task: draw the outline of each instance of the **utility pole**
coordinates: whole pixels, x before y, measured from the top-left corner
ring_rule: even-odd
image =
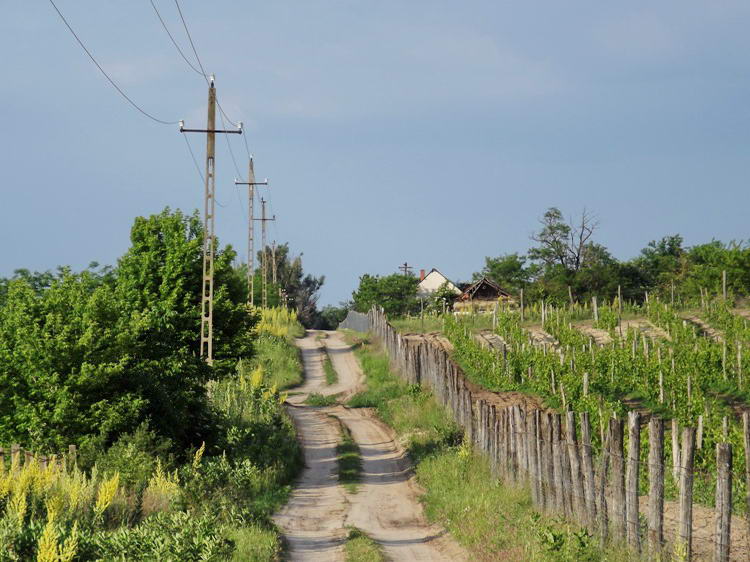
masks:
[[[268,185],[268,178],[261,182],[256,182],[254,172],[254,165],[252,155],[249,161],[248,178],[247,182],[241,182],[237,179],[234,180],[235,185],[248,185],[248,215],[249,219],[248,226],[248,244],[247,267],[248,299],[248,304],[254,307],[254,275],[255,271],[254,266],[255,255],[254,246],[254,221],[258,219],[254,219],[254,187],[257,185]]]
[[[205,133],[207,137],[205,185],[204,192],[203,257],[202,292],[201,299],[200,356],[205,357],[208,364],[212,364],[213,360],[213,311],[215,236],[215,133],[229,133],[242,134],[242,123],[240,122],[237,130],[219,130],[215,129],[216,93],[213,74],[209,82],[207,128],[203,129],[185,129],[183,120],[179,121],[180,133]]]
[[[266,309],[268,304],[267,297],[268,271],[267,262],[267,249],[266,226],[266,222],[271,221],[275,221],[276,219],[275,215],[271,218],[266,218],[266,203],[265,199],[261,198],[261,204],[262,208],[261,215],[261,219],[255,219],[261,221],[262,233],[262,258],[261,262],[263,279],[262,290],[262,307]]]
[[[404,262],[398,269],[402,271],[403,271],[403,275],[405,276],[410,274],[413,267],[409,266],[407,262]]]
[[[272,243],[272,283],[275,284],[277,283],[277,272],[276,249],[276,243],[275,239]]]

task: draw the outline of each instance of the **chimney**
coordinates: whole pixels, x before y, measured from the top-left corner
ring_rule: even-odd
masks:
[[[424,280],[426,275],[425,276],[425,271],[424,269],[420,269],[420,282]]]

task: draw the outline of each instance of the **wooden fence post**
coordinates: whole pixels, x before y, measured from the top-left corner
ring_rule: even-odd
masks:
[[[72,469],[76,467],[77,463],[77,450],[76,445],[72,444],[70,445],[69,446],[69,458],[70,468]]]
[[[640,413],[631,410],[628,414],[628,455],[626,481],[626,511],[627,525],[626,529],[628,546],[637,552],[640,552],[639,519],[639,493],[638,495],[640,460]]]
[[[672,425],[672,453],[673,475],[674,483],[679,483],[680,474],[681,458],[679,440],[679,425],[677,419],[672,419],[671,423]]]
[[[587,523],[593,529],[596,524],[596,499],[593,460],[593,454],[591,441],[589,412],[581,412],[581,461],[584,484],[585,503],[587,514]]]
[[[580,521],[587,521],[586,504],[584,494],[584,488],[581,470],[581,461],[576,432],[575,413],[569,410],[566,414],[566,428],[572,490],[572,508],[574,516]]]
[[[691,560],[692,554],[692,509],[694,453],[695,449],[695,428],[684,428],[682,434],[681,466],[680,475],[679,500],[679,510],[678,537],[686,550],[687,556],[686,561]]]
[[[538,440],[538,409],[531,412],[527,412],[526,422],[528,441],[529,465],[529,477],[532,494],[532,500],[536,506],[540,506],[539,475]]]
[[[14,465],[16,469],[20,466],[21,461],[20,456],[20,445],[16,443],[11,445],[11,461],[12,465]],[[750,498],[749,501],[750,503]]]
[[[556,500],[555,507],[559,514],[564,514],[566,509],[565,502],[565,493],[563,479],[563,473],[561,449],[561,437],[560,433],[561,427],[561,420],[560,414],[552,414],[552,461],[554,477],[553,484],[555,491],[555,496]]]
[[[623,451],[624,431],[624,421],[614,417],[610,419],[610,439],[611,473],[612,500],[613,506],[612,512],[613,516],[613,534],[616,540],[624,541],[626,537],[626,515],[625,492],[625,476]]]
[[[652,417],[649,423],[649,499],[648,532],[649,552],[652,558],[658,558],[663,547],[664,490],[664,422],[661,418]]]
[[[732,496],[732,449],[730,443],[717,443],[717,476],[715,510],[715,552],[714,561],[719,562],[729,562],[730,549]]]
[[[557,507],[558,503],[557,490],[557,486],[555,486],[555,467],[553,451],[552,420],[552,414],[548,414],[544,416],[544,467],[545,471],[543,474],[546,481],[546,502],[548,511],[554,511]]]
[[[599,472],[598,504],[599,528],[601,541],[601,545],[604,546],[608,539],[609,523],[607,499],[606,497],[607,477],[610,461],[610,453],[609,449],[611,440],[611,436],[609,431],[606,436],[602,441],[602,450],[600,467]]]

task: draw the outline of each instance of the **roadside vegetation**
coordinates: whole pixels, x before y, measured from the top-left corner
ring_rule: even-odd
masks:
[[[132,246],[113,269],[93,266],[79,274],[63,268],[56,274],[22,274],[0,286],[0,445],[20,443],[24,449],[51,456],[51,460],[8,458],[0,466],[0,560],[80,561],[93,560],[268,560],[279,556],[281,545],[270,516],[286,499],[301,462],[294,427],[283,409],[280,388],[301,375],[301,365],[292,338],[302,331],[295,314],[284,309],[260,311],[247,308],[241,282],[231,265],[235,253],[229,247],[217,249],[214,315],[214,363],[210,366],[200,357],[196,335],[199,329],[202,232],[199,218],[167,210],[156,216],[137,219],[131,233]],[[79,447],[77,458],[59,456],[71,442]]]
[[[304,403],[307,405],[315,407],[328,407],[337,404],[337,395],[325,395],[318,393],[309,394]]]
[[[362,460],[360,450],[347,427],[340,421],[342,441],[337,445],[337,454],[339,482],[351,493],[357,493],[357,486],[361,479]]]
[[[335,385],[338,381],[338,374],[333,366],[329,353],[326,349],[324,352],[324,361],[323,365],[325,374],[326,385]]]
[[[473,452],[470,447],[462,443],[462,434],[445,409],[440,406],[429,393],[417,386],[404,383],[390,369],[388,360],[381,350],[359,336],[363,343],[356,352],[366,376],[368,389],[350,398],[350,407],[374,407],[382,420],[394,429],[413,461],[418,482],[426,490],[422,499],[428,518],[446,527],[459,542],[479,560],[510,559],[548,561],[608,560],[613,561],[628,560],[628,554],[613,549],[601,550],[598,541],[583,529],[540,513],[533,507],[529,491],[503,485],[492,476],[487,460]]]
[[[346,562],[385,562],[386,559],[379,544],[372,539],[365,533],[359,529],[351,526],[348,530],[347,540],[345,546],[345,556]]]

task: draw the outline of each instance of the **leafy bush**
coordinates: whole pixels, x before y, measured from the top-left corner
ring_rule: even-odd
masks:
[[[197,515],[182,512],[160,513],[148,518],[141,524],[133,528],[122,528],[110,533],[99,533],[92,538],[90,546],[84,543],[80,546],[84,552],[88,550],[100,558],[108,560],[151,560],[155,561],[168,560],[193,561],[223,561],[230,557],[234,550],[234,543],[227,538],[221,530],[216,517],[207,514]]]
[[[131,246],[113,270],[101,274],[90,270],[76,274],[64,268],[38,286],[23,277],[9,282],[0,311],[0,416],[0,442],[19,442],[34,450],[63,451],[70,442],[91,450],[106,448],[123,434],[135,431],[144,419],[150,419],[152,430],[173,442],[176,453],[205,441],[212,443],[219,433],[207,401],[206,382],[232,374],[238,358],[252,354],[252,328],[256,320],[244,305],[244,296],[233,289],[231,263],[236,253],[229,247],[217,250],[215,266],[214,319],[215,364],[211,368],[199,357],[198,340],[202,270],[202,227],[197,214],[189,216],[167,210],[157,215],[137,219],[131,231]]]

